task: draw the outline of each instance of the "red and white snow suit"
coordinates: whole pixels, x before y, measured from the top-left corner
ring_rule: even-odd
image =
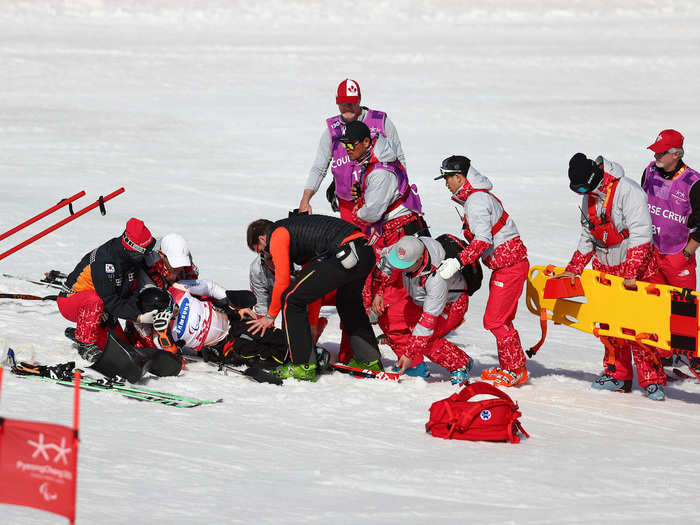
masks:
[[[526,247],[521,240],[516,226],[513,220],[505,211],[500,201],[489,192],[493,187],[489,179],[470,166],[464,185],[451,198],[464,207],[463,221],[464,235],[469,244],[458,256],[462,265],[471,264],[480,258],[487,267],[492,270],[489,286],[489,297],[483,319],[484,328],[492,332],[496,339],[500,366],[502,369],[514,371],[525,365],[525,356],[518,333],[513,324],[518,304],[529,269]]]
[[[650,282],[658,282],[658,264],[656,251],[652,242],[652,223],[648,208],[647,195],[637,183],[625,177],[623,167],[600,156],[595,161],[603,164],[604,176],[599,186],[592,192],[583,196],[582,210],[588,214],[580,236],[578,247],[567,267],[567,271],[580,275],[589,261],[593,259],[592,266],[594,270],[625,278],[632,278]],[[655,351],[649,347],[626,339],[606,338],[604,366],[606,373],[619,380],[632,380],[632,355],[636,365],[639,384],[643,388],[650,384],[666,384],[666,376]],[[619,237],[611,230],[597,233],[590,229],[601,221],[602,215],[607,215]],[[612,245],[608,240],[612,237],[614,241],[622,240]]]
[[[449,279],[445,280],[435,270],[444,259],[445,253],[440,243],[428,237],[417,237],[425,246],[422,267],[412,274],[400,272],[403,286],[410,299],[409,305],[397,312],[390,306],[382,317],[392,315],[393,328],[392,337],[387,340],[398,357],[405,355],[412,359],[411,366],[415,366],[423,360],[423,356],[451,371],[467,365],[470,359],[468,355],[456,345],[443,337],[461,323],[468,308],[468,296],[465,292],[466,284],[461,273],[457,273]],[[383,248],[377,263],[378,272],[373,274],[372,287],[373,295],[384,295],[386,282],[393,269],[386,260],[392,247]]]

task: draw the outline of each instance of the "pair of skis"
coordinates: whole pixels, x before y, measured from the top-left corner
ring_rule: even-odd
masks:
[[[106,391],[120,394],[124,397],[140,401],[151,402],[181,408],[191,408],[199,406],[221,403],[224,399],[206,400],[144,388],[140,386],[128,384],[118,379],[102,378],[97,378],[90,376],[82,376],[80,388],[87,391]],[[41,367],[27,363],[17,363],[13,351],[8,349],[7,359],[11,367],[11,372],[21,378],[40,380],[66,386],[73,387],[73,381],[66,379],[64,375],[57,376],[53,374],[47,376],[40,373],[40,368],[50,369],[59,367]]]

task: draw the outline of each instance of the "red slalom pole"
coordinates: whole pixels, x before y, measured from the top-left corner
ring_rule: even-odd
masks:
[[[73,427],[76,433],[76,440],[79,427],[79,418],[80,390],[81,374],[79,370],[74,370],[74,402]]]
[[[59,209],[69,204],[85,195],[85,191],[82,191],[66,199],[64,199],[54,206],[40,213],[8,231],[0,235],[0,241],[8,237],[50,214]]]
[[[102,205],[105,202],[119,195],[125,191],[123,187],[122,187],[108,195],[99,199],[88,206],[76,212],[72,215],[62,220],[50,227],[37,234],[7,251],[0,254],[0,260],[1,260],[41,238],[68,223],[74,220],[95,208]]]
[[[71,525],[74,525],[75,521],[75,511],[77,495],[77,479],[78,467],[77,463],[79,439],[79,422],[80,400],[80,392],[81,372],[78,370],[74,370],[74,404],[73,425],[74,433],[73,448],[75,452],[76,461],[75,474],[73,478],[73,514],[70,520]]]

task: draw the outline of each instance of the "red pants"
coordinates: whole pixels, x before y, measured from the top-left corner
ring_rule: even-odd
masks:
[[[690,258],[686,258],[682,252],[675,254],[658,254],[659,271],[651,281],[660,284],[665,284],[682,288],[688,288],[692,290],[696,290],[696,259],[694,253]]]
[[[486,329],[492,332],[496,339],[500,366],[501,368],[514,371],[525,365],[525,355],[521,345],[518,332],[512,325],[517,309],[518,302],[523,290],[523,286],[526,280],[529,268],[529,261],[525,259],[517,264],[507,267],[494,270],[491,275],[489,287],[489,297],[483,319],[483,324]]]
[[[95,291],[85,291],[72,294],[67,297],[58,297],[57,302],[60,313],[68,320],[76,323],[76,329],[75,336],[78,341],[86,343],[94,343],[101,348],[105,346],[108,332],[107,328],[101,325],[104,308],[102,300]],[[122,336],[124,335],[120,325],[118,323],[113,329]]]
[[[607,343],[605,353],[605,367],[606,373],[619,380],[629,380],[633,379],[632,355],[637,369],[638,384],[643,388],[650,384],[666,384],[666,375],[661,364],[654,353],[642,345],[630,340],[615,338],[606,338]],[[614,351],[614,358],[615,372],[609,369],[610,351]]]
[[[471,358],[461,349],[443,337],[457,327],[463,320],[467,310],[469,297],[467,294],[462,294],[455,302],[447,304],[434,329],[433,334],[429,337],[426,345],[422,350],[422,355],[415,357],[410,366],[415,366],[423,360],[423,356],[427,357],[432,361],[450,371],[466,366]],[[405,320],[410,322],[405,331],[395,335],[392,347],[399,358],[408,351],[412,332],[422,313],[422,309],[414,305],[417,311],[410,309],[411,318]],[[414,340],[424,338],[414,338]]]
[[[348,222],[353,223],[352,211],[353,211],[355,205],[355,201],[350,201],[337,197],[338,203],[339,208],[340,218]]]
[[[399,358],[404,355],[409,338],[422,313],[422,308],[414,303],[406,291],[403,285],[401,272],[395,270],[384,290],[383,297],[385,308],[384,313],[378,318],[378,323],[383,333],[386,337],[387,343],[394,351]],[[412,366],[419,364],[423,361],[422,357],[414,359]]]

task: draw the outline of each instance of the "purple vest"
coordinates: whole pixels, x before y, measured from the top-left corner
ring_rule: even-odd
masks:
[[[409,185],[407,173],[402,164],[397,160],[387,163],[379,162],[371,163],[368,169],[362,177],[362,187],[363,193],[366,188],[366,183],[367,175],[375,169],[382,169],[391,172],[396,176],[398,183],[398,187],[400,194],[406,196],[401,205],[419,214],[422,214],[422,206],[417,187],[413,184]],[[382,233],[382,227],[385,222],[385,218],[378,221],[370,225],[365,232],[371,240],[375,236],[380,236]],[[395,203],[390,203],[388,209]]]
[[[649,209],[654,229],[653,242],[661,254],[677,254],[685,247],[689,237],[688,218],[691,213],[689,194],[694,183],[700,179],[700,174],[686,166],[681,175],[672,180],[667,180],[660,176],[654,162],[652,162],[646,167],[643,188],[648,195]]]
[[[332,157],[330,165],[335,182],[335,189],[336,195],[340,198],[349,201],[353,200],[349,190],[354,182],[359,182],[359,175],[354,170],[354,165],[349,159],[347,152],[339,140],[344,130],[344,122],[339,114],[326,120],[330,134],[331,142],[331,151]],[[368,109],[363,122],[369,127],[372,139],[379,134],[386,136],[384,125],[386,114],[380,111]]]

